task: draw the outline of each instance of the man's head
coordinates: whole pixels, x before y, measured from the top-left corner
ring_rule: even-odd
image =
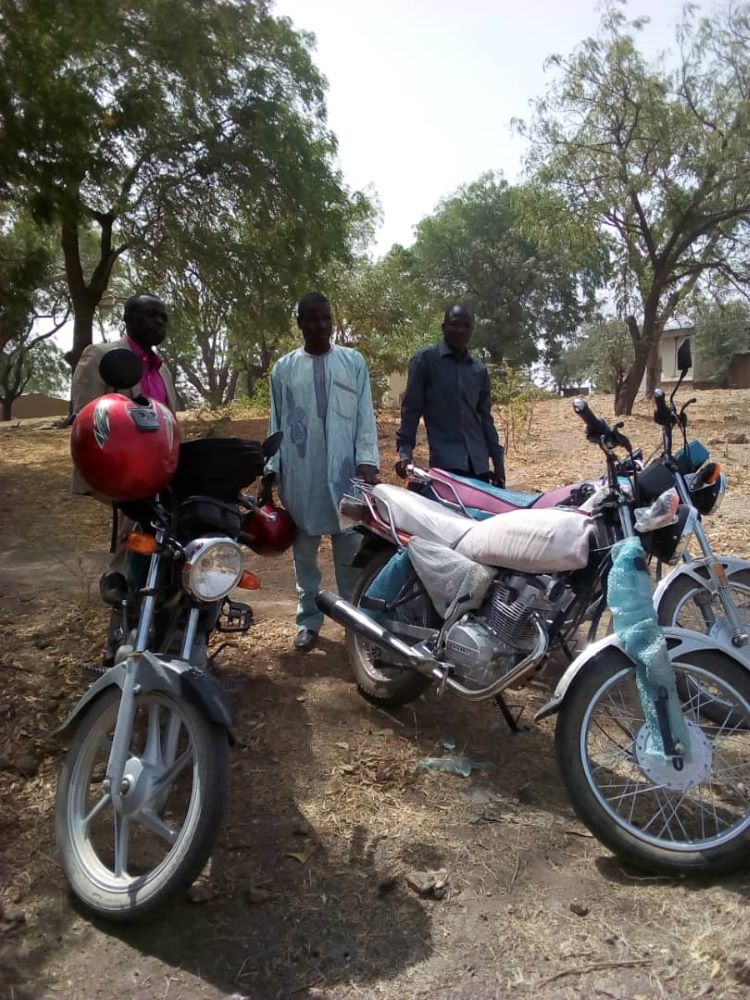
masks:
[[[446,310],[442,327],[445,341],[453,351],[460,352],[467,348],[471,340],[473,334],[475,323],[474,313],[470,306],[463,302],[457,302]]]
[[[142,347],[147,348],[156,346],[162,342],[166,336],[169,319],[165,303],[159,298],[149,294],[139,294],[131,297],[125,302],[123,318],[128,336]]]
[[[309,292],[299,300],[297,311],[297,324],[301,331],[307,352],[313,354],[324,354],[329,350],[333,327],[332,317],[330,304],[326,296],[319,292]]]

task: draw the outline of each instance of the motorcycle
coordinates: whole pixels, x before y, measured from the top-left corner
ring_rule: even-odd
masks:
[[[697,513],[668,489],[644,509],[618,478],[617,448],[633,454],[626,436],[594,415],[582,399],[573,406],[607,459],[607,484],[593,499],[589,510],[518,511],[475,523],[435,502],[391,486],[360,487],[363,495],[342,500],[341,516],[365,535],[361,557],[362,573],[351,602],[322,590],[316,604],[327,616],[345,626],[350,663],[361,694],[378,704],[391,707],[413,700],[432,685],[470,701],[495,699],[508,720],[503,691],[527,683],[556,645],[567,651],[570,637],[606,588],[612,547],[619,540],[639,535],[646,553],[668,562],[679,559],[693,532]],[[663,630],[690,741],[684,757],[655,763],[648,753],[649,729],[636,684],[636,667],[615,634],[590,645],[572,661],[537,719],[556,715],[555,746],[566,789],[582,821],[610,850],[646,870],[676,874],[725,871],[746,863],[750,846],[750,805],[747,794],[747,731],[735,721],[750,719],[750,677],[737,657],[710,637],[678,628]],[[705,707],[713,698],[732,707],[721,723],[708,722]],[[582,548],[579,542],[589,532],[590,542]]]
[[[208,644],[213,631],[244,632],[252,626],[251,607],[228,599],[234,588],[256,589],[261,582],[244,568],[243,527],[251,501],[244,502],[240,491],[261,474],[265,460],[280,447],[280,433],[260,444],[233,439],[205,439],[168,446],[179,457],[169,485],[151,497],[119,503],[120,509],[138,523],[125,542],[129,571],[106,573],[101,583],[102,595],[120,617],[119,644],[112,665],[92,684],[56,733],[70,741],[59,778],[55,812],[56,839],[64,871],[74,893],[95,915],[125,922],[142,916],[193,881],[206,864],[220,826],[229,788],[229,747],[234,741],[232,712],[221,684],[210,670]],[[145,427],[140,457],[145,465],[160,425],[174,431],[168,411],[148,399],[101,396],[78,414],[72,430],[83,418],[92,420],[96,446],[104,449],[112,437],[122,404],[131,404],[125,417]],[[129,351],[105,354],[100,367],[105,383],[119,389],[131,388],[141,377],[134,371]]]
[[[718,511],[726,489],[726,477],[701,443],[687,440],[687,410],[696,400],[691,398],[677,411],[674,398],[692,362],[690,344],[687,340],[679,347],[678,364],[681,374],[667,404],[663,390],[656,390],[654,420],[663,430],[661,455],[654,457],[659,469],[667,470],[657,484],[663,490],[673,486],[678,490],[682,503],[694,507],[699,515],[695,520],[694,536],[703,556],[694,559],[685,548],[680,564],[662,577],[659,563],[656,575],[661,578],[653,597],[661,626],[678,626],[709,634],[720,643],[734,649],[750,668],[750,645],[747,638],[750,613],[750,562],[733,556],[717,556],[713,551],[703,526],[703,519]],[[531,493],[500,488],[438,469],[423,470],[413,465],[408,468],[409,480],[421,493],[470,518],[481,520],[493,515],[520,509],[546,509],[557,506],[582,506],[602,481],[586,481],[559,487],[545,493]],[[639,449],[617,462],[616,473],[624,481],[630,481],[647,467]],[[607,602],[603,599],[593,616],[589,639],[596,637]],[[680,453],[672,454],[672,434],[674,426],[680,428],[684,443]]]

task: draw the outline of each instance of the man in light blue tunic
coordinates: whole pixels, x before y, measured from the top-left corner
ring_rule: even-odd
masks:
[[[321,579],[317,556],[322,535],[330,535],[338,590],[345,599],[350,598],[357,572],[351,565],[362,539],[356,532],[340,530],[337,505],[356,474],[369,483],[376,483],[379,460],[377,433],[367,362],[358,351],[330,344],[333,331],[330,303],[320,292],[310,292],[298,303],[297,320],[305,345],[281,358],[273,368],[270,379],[271,413],[268,433],[285,432],[280,451],[267,463],[260,494],[261,501],[271,503],[274,481],[278,479],[279,497],[297,525],[298,531],[293,550],[298,596],[296,649],[306,652],[314,647],[324,618],[314,605]]]

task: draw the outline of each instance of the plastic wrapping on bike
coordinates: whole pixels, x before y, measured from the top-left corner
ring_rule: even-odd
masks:
[[[622,649],[636,664],[636,682],[645,719],[650,735],[647,752],[661,759],[673,759],[665,751],[657,710],[660,689],[666,691],[666,709],[673,742],[683,744],[685,761],[689,761],[690,740],[675,683],[674,670],[670,661],[664,635],[658,623],[652,599],[651,579],[647,569],[645,554],[639,538],[627,538],[615,544],[612,550],[612,566],[608,580],[608,604],[613,616],[614,628]]]
[[[444,545],[420,538],[413,538],[407,549],[411,563],[438,613],[444,618],[451,616],[459,605],[463,611],[473,610],[481,605],[496,574],[495,570],[477,563]]]

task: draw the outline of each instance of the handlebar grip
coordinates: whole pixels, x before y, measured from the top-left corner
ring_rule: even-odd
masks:
[[[655,423],[664,426],[670,425],[673,421],[673,416],[666,401],[664,390],[658,387],[654,392],[655,409],[653,418]]]
[[[609,429],[605,421],[595,416],[584,399],[578,397],[573,400],[573,407],[576,414],[585,422],[588,437],[599,438],[607,433]]]

